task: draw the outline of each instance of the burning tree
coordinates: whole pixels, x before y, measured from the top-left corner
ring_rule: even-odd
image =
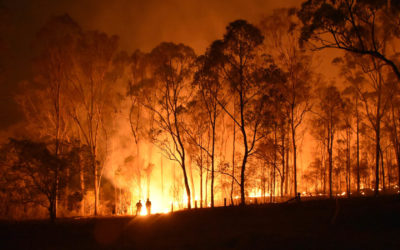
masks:
[[[188,200],[188,208],[191,209],[191,194],[187,172],[187,167],[186,163],[187,157],[187,147],[185,144],[185,126],[186,106],[189,102],[192,95],[190,85],[193,73],[193,66],[196,56],[192,48],[181,44],[167,43],[163,43],[152,50],[151,55],[155,70],[155,82],[152,95],[146,96],[145,106],[155,115],[155,128],[153,131],[153,141],[163,152],[167,158],[178,163],[182,170],[186,192]]]
[[[216,68],[221,82],[224,82],[226,90],[230,95],[230,99],[225,101],[230,102],[238,113],[237,117],[229,108],[218,96],[213,96],[224,111],[234,122],[238,127],[241,133],[242,138],[243,154],[240,177],[240,182],[241,204],[245,205],[245,185],[246,165],[249,157],[253,154],[257,144],[260,140],[266,136],[265,129],[265,117],[262,115],[269,104],[268,94],[271,87],[270,83],[272,74],[276,69],[271,61],[265,56],[261,55],[261,45],[264,39],[259,29],[243,20],[239,20],[229,23],[223,40],[218,40],[213,43],[210,48],[210,62],[211,66]]]
[[[329,184],[329,197],[332,198],[332,182],[333,160],[334,145],[335,137],[339,129],[340,123],[342,117],[344,105],[342,98],[340,93],[336,87],[331,85],[332,86],[321,87],[318,91],[319,104],[315,113],[317,117],[315,121],[318,127],[323,127],[325,131],[324,133],[324,141],[326,146],[328,157],[328,162],[329,170],[328,168],[329,178],[328,176]]]
[[[312,61],[312,56],[306,51],[300,48],[298,41],[300,34],[300,30],[294,9],[282,9],[276,11],[270,16],[264,19],[261,23],[262,30],[266,36],[265,45],[274,59],[276,63],[286,74],[286,81],[279,85],[281,95],[282,93],[284,114],[289,126],[292,147],[293,177],[294,193],[297,194],[297,143],[299,135],[299,127],[304,123],[306,114],[311,110],[311,97],[310,93],[312,77],[311,65]],[[282,125],[285,126],[284,122]]]
[[[70,110],[70,114],[78,128],[83,142],[90,148],[91,154],[91,168],[94,178],[94,215],[98,214],[100,184],[102,171],[101,170],[102,166],[99,157],[99,144],[100,136],[106,132],[104,122],[107,116],[111,112],[106,112],[112,98],[112,87],[111,83],[107,81],[107,74],[110,70],[113,57],[117,49],[117,37],[114,36],[110,37],[106,34],[95,31],[90,31],[83,34],[78,41],[76,49],[75,61],[76,69],[75,74],[71,77],[69,98]]]
[[[29,134],[29,138],[41,141],[45,141],[50,145],[49,150],[53,153],[56,158],[64,153],[65,141],[72,141],[72,123],[67,111],[68,109],[68,94],[69,78],[73,73],[74,69],[73,56],[76,42],[81,33],[81,28],[67,15],[55,17],[48,21],[40,31],[36,35],[34,46],[39,55],[34,59],[34,69],[35,77],[32,82],[28,82],[23,85],[24,89],[16,98],[22,110],[31,130],[37,132]],[[57,199],[54,206],[56,211],[58,205]],[[56,185],[56,194],[60,188]]]

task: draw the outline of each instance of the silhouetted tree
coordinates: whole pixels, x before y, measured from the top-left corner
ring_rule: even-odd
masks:
[[[320,88],[318,92],[318,102],[317,109],[314,113],[317,115],[320,126],[323,126],[326,130],[326,137],[328,157],[329,171],[328,169],[329,177],[329,197],[332,198],[332,182],[333,160],[334,145],[335,135],[339,129],[340,121],[342,115],[343,109],[344,104],[340,93],[336,87],[332,85]]]
[[[357,88],[360,99],[364,106],[366,118],[375,134],[375,194],[379,194],[379,171],[380,151],[381,129],[382,121],[389,108],[390,100],[392,99],[394,88],[393,82],[390,80],[390,76],[386,76],[388,73],[386,64],[373,57],[357,56],[349,54],[344,58],[346,59],[345,64],[348,70],[355,72],[353,75],[360,75],[359,82],[353,82],[353,86]]]
[[[313,80],[311,68],[312,56],[306,51],[299,46],[298,41],[300,34],[300,30],[299,23],[295,15],[294,9],[281,9],[276,11],[270,16],[264,19],[260,24],[266,37],[265,42],[265,46],[270,52],[278,66],[287,74],[286,81],[280,85],[280,91],[283,96],[283,106],[290,129],[292,151],[293,155],[293,176],[294,194],[297,194],[297,139],[299,126],[304,122],[304,118],[311,108],[311,104],[310,85]]]
[[[298,15],[303,24],[300,42],[311,42],[313,49],[335,48],[360,55],[366,55],[372,57],[391,68],[400,81],[400,73],[398,65],[392,57],[387,47],[381,45],[391,38],[399,39],[399,28],[398,23],[399,19],[400,5],[399,1],[367,0],[308,0],[303,3]]]
[[[213,67],[217,67],[218,73],[221,80],[229,84],[228,89],[231,95],[231,100],[225,100],[235,106],[235,110],[238,115],[234,116],[232,112],[225,103],[216,97],[218,103],[225,112],[235,123],[239,128],[243,142],[243,155],[241,167],[240,180],[241,204],[245,205],[245,194],[246,166],[248,159],[253,153],[258,141],[266,136],[264,123],[266,118],[262,115],[269,103],[268,92],[272,85],[269,84],[278,70],[267,57],[260,56],[260,51],[263,38],[259,29],[243,20],[238,20],[229,24],[223,40],[218,40],[213,43],[209,49],[210,59],[213,63]]]
[[[192,91],[190,87],[193,75],[193,66],[196,56],[192,48],[182,44],[166,43],[162,43],[152,50],[151,55],[155,68],[155,82],[153,96],[146,96],[146,107],[150,109],[155,115],[155,128],[153,135],[154,143],[164,152],[166,157],[171,160],[176,161],[182,169],[184,179],[184,183],[188,200],[188,208],[191,209],[191,195],[187,172],[187,167],[186,163],[187,157],[187,150],[185,144],[185,118],[186,106],[190,101]],[[148,105],[153,102],[152,98],[157,102],[155,106]]]
[[[24,140],[10,139],[8,143],[3,146],[1,158],[1,172],[3,181],[2,188],[13,194],[7,202],[14,202],[18,204],[30,204],[43,206],[47,208],[49,213],[50,219],[54,221],[57,215],[57,209],[56,204],[61,190],[69,181],[69,176],[66,174],[67,166],[76,162],[78,150],[72,149],[63,154],[51,152],[46,144],[41,142],[36,142],[29,140]]]
[[[48,141],[52,141],[53,145],[50,149],[57,158],[62,152],[62,141],[72,136],[71,129],[71,120],[67,113],[67,105],[69,78],[73,72],[74,68],[72,55],[75,48],[76,42],[80,35],[82,29],[67,15],[53,17],[44,25],[36,35],[34,46],[38,54],[34,61],[34,70],[35,76],[34,81],[25,84],[23,93],[19,94],[16,99],[22,110],[28,123],[28,127],[36,132],[31,134],[31,138],[44,139]],[[59,204],[56,199],[55,208]]]
[[[107,80],[107,73],[110,72],[112,61],[117,49],[117,43],[118,39],[116,36],[112,36],[96,31],[90,31],[84,33],[80,38],[77,44],[75,58],[76,72],[71,79],[71,83],[69,99],[70,105],[70,114],[79,129],[82,140],[91,149],[91,169],[93,173],[94,181],[94,214],[97,215],[99,211],[99,195],[102,171],[101,170],[103,166],[99,160],[99,147],[100,135],[105,133],[104,121],[110,112],[106,112],[107,107],[112,99],[112,86]]]
[[[215,160],[216,156],[215,149],[216,139],[217,119],[221,111],[221,109],[218,104],[218,100],[222,103],[221,92],[221,85],[219,81],[218,75],[218,71],[211,66],[213,62],[209,62],[214,59],[212,57],[211,50],[207,50],[205,55],[198,58],[199,69],[196,73],[195,78],[195,84],[197,85],[199,93],[198,94],[203,105],[202,105],[207,112],[207,118],[211,131],[211,150],[208,150],[203,147],[203,148],[207,154],[211,159],[211,207],[214,207],[214,188]]]

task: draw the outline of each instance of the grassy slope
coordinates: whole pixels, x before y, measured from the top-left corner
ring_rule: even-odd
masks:
[[[336,205],[335,201],[326,200],[304,201],[300,203],[251,206],[243,208],[235,207],[196,210],[176,212],[172,215],[156,215],[138,218],[128,217],[92,218],[74,219],[60,219],[54,224],[44,221],[6,222],[0,223],[0,249],[7,249],[252,249],[256,248],[271,249],[400,249],[400,198],[395,196],[375,198],[360,198],[344,199],[339,201],[340,210],[335,224],[330,223],[335,210]]]

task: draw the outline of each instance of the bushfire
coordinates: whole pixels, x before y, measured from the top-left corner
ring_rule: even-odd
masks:
[[[219,19],[212,19],[214,27],[204,27],[217,33],[212,39],[204,33],[207,44],[204,48],[181,42],[177,32],[171,35],[174,39],[161,39],[133,49],[125,44],[135,44],[142,36],[130,37],[129,25],[150,29],[142,21],[111,28],[113,23],[107,23],[107,29],[98,30],[74,14],[53,15],[40,23],[30,39],[30,45],[9,57],[27,60],[22,68],[12,66],[13,60],[0,60],[0,83],[16,85],[16,91],[7,95],[21,113],[19,121],[2,130],[0,153],[0,218],[49,218],[115,215],[139,215],[138,208],[142,206],[140,215],[168,213],[184,209],[207,208],[316,199],[361,196],[377,196],[383,193],[398,194],[400,182],[400,72],[397,60],[399,40],[398,33],[400,6],[396,1],[373,1],[326,0],[322,1],[306,1],[295,8],[282,8],[251,16],[249,21],[239,14],[219,27]],[[26,42],[17,35],[14,39],[0,39],[0,57],[3,51]],[[0,5],[0,20],[6,20],[8,10],[15,19],[25,15],[15,15],[16,6],[8,2],[9,10]],[[188,37],[203,30],[190,27],[186,33]],[[9,74],[16,69],[19,80],[13,82]],[[29,56],[23,55],[26,50],[31,51]],[[158,35],[163,36],[164,32],[154,31]]]

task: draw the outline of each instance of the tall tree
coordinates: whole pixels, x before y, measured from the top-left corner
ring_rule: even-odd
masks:
[[[358,83],[352,86],[357,87],[357,91],[364,108],[366,118],[375,134],[374,143],[375,141],[375,195],[378,195],[379,191],[379,176],[380,154],[381,146],[380,146],[382,122],[388,111],[390,106],[390,101],[392,100],[395,89],[394,86],[395,85],[389,73],[389,67],[383,62],[373,57],[359,56],[347,54],[345,58],[345,67],[348,67],[347,71],[352,71],[352,74],[361,76]]]
[[[38,55],[34,61],[34,69],[35,77],[33,82],[25,84],[24,88],[24,92],[17,96],[17,101],[22,109],[28,123],[28,127],[37,133],[31,134],[31,138],[45,140],[52,143],[50,150],[54,153],[55,157],[62,153],[62,141],[66,140],[72,136],[71,129],[71,122],[67,113],[67,105],[69,78],[73,71],[73,59],[72,55],[78,38],[81,32],[81,28],[67,15],[53,17],[38,32],[34,43],[34,47]],[[56,199],[54,209],[56,214],[58,204]]]
[[[185,144],[185,120],[186,112],[192,93],[190,86],[193,76],[193,65],[196,58],[195,52],[189,47],[182,44],[166,43],[162,43],[152,50],[151,55],[155,69],[155,81],[153,95],[146,97],[145,106],[155,114],[155,127],[153,137],[155,143],[164,153],[167,158],[178,163],[182,170],[187,197],[187,205],[190,210],[191,206],[191,194],[187,171],[187,147]],[[149,104],[154,102],[154,97],[157,103],[153,106]]]
[[[390,135],[392,145],[395,153],[398,171],[398,181],[397,186],[400,187],[400,136],[399,132],[400,120],[400,104],[399,91],[398,87],[396,88],[395,89],[394,96],[390,102],[390,106],[389,117],[387,120],[387,125]]]
[[[68,183],[68,175],[66,175],[67,165],[72,165],[76,158],[78,150],[70,149],[69,152],[65,152],[61,155],[60,153],[56,154],[48,149],[54,145],[48,145],[42,142],[34,142],[30,140],[24,140],[10,139],[8,143],[3,146],[0,161],[3,182],[2,189],[14,194],[10,199],[18,204],[30,204],[42,206],[48,209],[50,220],[54,221],[57,216],[56,204],[57,200],[60,195],[59,190]]]
[[[300,42],[308,42],[315,49],[334,48],[356,54],[369,56],[390,67],[400,81],[400,75],[399,66],[390,53],[388,47],[381,45],[391,38],[398,40],[399,36],[399,23],[400,2],[396,1],[370,0],[308,0],[303,3],[298,15],[303,24]]]
[[[207,118],[211,132],[211,150],[204,150],[211,159],[211,207],[214,207],[214,190],[215,168],[215,162],[216,154],[215,150],[216,144],[216,139],[217,119],[221,111],[220,107],[217,100],[222,100],[221,95],[221,86],[218,77],[218,73],[215,68],[211,67],[210,62],[212,55],[209,49],[203,57],[199,57],[198,61],[199,65],[199,69],[196,73],[195,78],[195,83],[198,87],[198,94],[202,103],[205,108],[207,114]]]
[[[112,36],[96,31],[90,31],[84,33],[79,40],[75,52],[75,68],[76,72],[71,79],[71,83],[69,96],[70,106],[70,114],[77,126],[85,144],[90,148],[91,154],[91,170],[93,174],[94,192],[94,215],[98,215],[99,211],[99,197],[102,169],[103,165],[101,164],[99,150],[99,145],[104,145],[99,142],[102,134],[106,138],[105,122],[107,115],[112,113],[106,111],[112,99],[112,86],[107,78],[112,66],[112,60],[117,50],[117,43],[118,39],[116,36]]]
[[[328,169],[329,177],[329,197],[332,198],[332,182],[333,160],[334,144],[335,136],[339,128],[340,122],[341,117],[344,104],[340,92],[335,86],[331,85],[329,86],[320,88],[318,92],[318,101],[319,105],[317,107],[318,110],[314,113],[317,115],[320,126],[324,127],[326,131],[326,137],[328,158],[329,170]]]
[[[298,41],[300,34],[299,22],[296,17],[294,9],[281,9],[276,11],[270,16],[265,18],[260,25],[266,37],[265,44],[266,48],[271,51],[271,54],[279,67],[287,74],[286,81],[280,85],[280,91],[283,95],[286,118],[289,124],[293,158],[292,160],[293,164],[294,192],[297,196],[297,140],[299,127],[304,122],[304,118],[311,108],[311,100],[310,89],[312,78],[312,73],[311,68],[312,58],[310,54],[299,46]]]
[[[210,60],[214,67],[217,67],[218,73],[222,81],[228,83],[227,90],[230,92],[231,100],[225,100],[231,103],[238,115],[234,116],[231,110],[218,97],[214,97],[224,111],[235,123],[240,131],[242,139],[243,153],[240,176],[240,182],[241,204],[245,206],[245,196],[246,166],[248,159],[254,152],[255,147],[260,140],[265,136],[263,123],[265,120],[263,114],[269,102],[268,97],[268,91],[271,87],[270,82],[272,77],[277,73],[278,69],[269,61],[264,57],[260,57],[260,51],[263,38],[259,29],[243,20],[238,20],[229,24],[226,30],[223,40],[218,40],[213,43],[210,48]]]

